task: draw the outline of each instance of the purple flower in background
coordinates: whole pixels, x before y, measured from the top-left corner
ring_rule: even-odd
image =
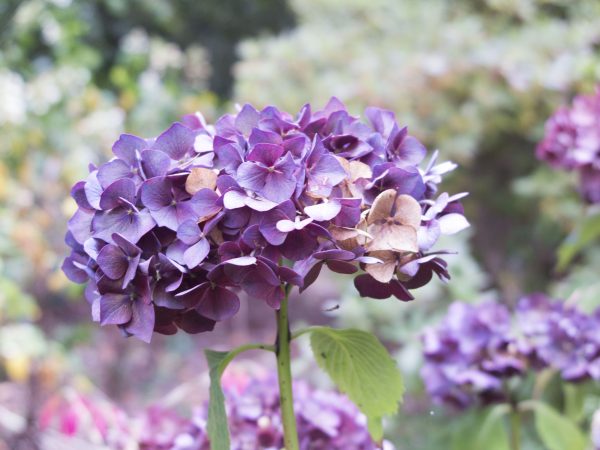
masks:
[[[600,86],[593,95],[577,96],[569,107],[561,107],[547,120],[544,137],[537,147],[537,156],[555,168],[575,171],[579,174],[581,196],[589,203],[600,203]]]
[[[426,361],[421,373],[428,392],[436,402],[460,408],[474,404],[508,400],[512,394],[507,389],[506,379],[516,376],[524,376],[527,372],[549,368],[557,371],[564,380],[574,382],[590,379],[600,380],[600,341],[597,336],[597,331],[600,326],[600,317],[598,313],[590,315],[540,294],[533,294],[521,299],[513,312],[501,303],[487,302],[474,305],[459,302],[451,305],[446,316],[439,325],[426,331],[423,336],[423,350]]]
[[[116,324],[127,334],[149,340],[153,330],[162,333],[209,331],[216,323],[232,316],[239,310],[240,293],[263,300],[274,309],[279,308],[286,284],[306,289],[325,267],[346,275],[358,273],[355,283],[360,295],[382,299],[393,296],[405,301],[413,298],[409,290],[426,285],[435,274],[444,281],[449,278],[444,255],[451,253],[433,249],[440,235],[457,233],[468,226],[460,201],[463,196],[437,192],[443,175],[456,167],[451,163],[436,164],[436,155],[424,169],[419,167],[426,154],[425,147],[398,124],[392,112],[370,107],[366,110],[368,124],[349,114],[343,104],[334,98],[319,112],[306,105],[296,117],[270,106],[259,111],[247,104],[236,114],[223,116],[211,127],[200,115],[186,117],[152,140],[123,134],[113,146],[114,158],[98,167],[91,167],[87,178],[75,184],[71,192],[78,208],[69,223],[66,241],[72,250],[62,269],[73,282],[88,283],[87,298],[92,305],[93,317],[103,324]]]
[[[335,392],[316,390],[301,382],[295,382],[294,387],[294,397],[298,413],[298,435],[300,450],[394,450],[394,446],[385,440],[381,447],[373,442],[368,434],[366,419],[347,398]],[[251,379],[245,376],[237,375],[224,378],[223,383],[232,442],[231,450],[258,450],[283,448],[283,430],[280,417],[279,398],[275,380],[269,377],[258,379]],[[172,450],[209,450],[210,446],[206,432],[207,410],[201,409],[194,417],[188,431],[182,433],[173,440]]]

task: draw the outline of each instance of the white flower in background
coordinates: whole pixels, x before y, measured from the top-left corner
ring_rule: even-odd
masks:
[[[125,118],[125,113],[121,108],[114,106],[103,109],[98,109],[92,112],[80,121],[78,125],[78,132],[86,136],[93,136],[95,139],[102,140],[104,136],[113,136],[119,133],[123,130]]]
[[[153,39],[150,44],[150,68],[155,70],[161,73],[170,68],[178,69],[182,67],[184,62],[184,55],[178,46],[172,43],[165,42],[158,39]]]
[[[59,23],[52,15],[48,14],[44,14],[41,20],[41,32],[43,40],[50,46],[56,45],[60,41],[63,34],[62,29]]]
[[[197,84],[198,88],[206,88],[206,82],[211,74],[211,67],[208,61],[208,56],[207,52],[203,47],[196,45],[192,45],[185,51],[185,59],[184,72],[187,79]]]
[[[0,124],[21,124],[25,122],[27,106],[25,95],[25,84],[20,75],[14,72],[5,70],[0,72],[0,97],[2,100],[0,103]]]
[[[41,115],[47,113],[50,108],[61,100],[62,96],[62,92],[56,80],[55,73],[51,71],[47,71],[40,74],[28,83],[26,88],[27,102],[28,107],[34,114]]]
[[[45,7],[44,2],[37,0],[22,2],[16,12],[13,21],[15,27],[19,28],[23,28],[38,23],[40,16],[44,10]]]
[[[135,28],[128,33],[128,34],[124,36],[122,40],[121,47],[122,51],[128,54],[135,55],[139,55],[148,54],[150,47],[150,41],[148,35],[145,30],[139,28]]]

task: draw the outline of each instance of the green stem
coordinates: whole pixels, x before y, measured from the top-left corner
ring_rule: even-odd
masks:
[[[521,416],[519,411],[517,407],[513,407],[510,413],[509,418],[509,422],[510,442],[511,450],[520,450],[521,446]]]
[[[280,399],[280,406],[284,431],[284,442],[285,450],[299,450],[296,418],[295,418],[292,386],[290,348],[291,336],[289,327],[288,310],[288,296],[289,290],[286,289],[284,298],[278,311],[276,311],[277,325],[277,332],[276,349],[278,378]]]

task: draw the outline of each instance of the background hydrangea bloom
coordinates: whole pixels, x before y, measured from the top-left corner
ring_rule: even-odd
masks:
[[[570,106],[561,107],[547,122],[545,136],[538,146],[536,155],[541,159],[546,161],[554,168],[577,171],[580,179],[580,187],[581,193],[585,200],[591,203],[600,203],[600,88],[597,88],[594,94],[576,96]]]
[[[87,295],[95,317],[101,324],[117,324],[125,333],[149,342],[153,331],[170,334],[180,328],[190,332],[206,331],[238,312],[240,290],[278,309],[283,296],[283,283],[305,289],[315,280],[324,263],[333,271],[348,274],[364,269],[355,282],[361,296],[412,300],[409,290],[427,284],[434,273],[444,280],[449,278],[442,252],[431,250],[441,234],[455,234],[468,226],[460,201],[463,196],[436,192],[443,175],[455,167],[450,163],[436,164],[437,152],[424,168],[419,168],[427,150],[396,123],[393,112],[368,107],[366,123],[349,114],[343,104],[333,97],[323,110],[314,112],[308,104],[294,117],[271,106],[259,111],[246,104],[235,115],[224,115],[213,125],[207,125],[201,116],[187,116],[153,140],[123,134],[113,146],[114,159],[98,167],[90,167],[89,177],[73,186],[72,195],[79,208],[70,221],[66,240],[73,252],[62,267],[72,281],[89,283]]]
[[[588,315],[559,301],[555,301],[542,294],[533,294],[520,299],[513,314],[505,305],[493,302],[486,302],[476,305],[461,303],[452,303],[447,315],[439,326],[427,330],[423,337],[425,364],[422,370],[422,376],[428,391],[435,401],[456,407],[463,408],[478,402],[485,404],[490,402],[511,400],[506,381],[512,376],[523,376],[528,372],[549,368],[557,371],[564,380],[574,382],[590,379],[600,380],[600,341],[596,334],[600,325],[598,313]]]
[[[372,442],[367,429],[366,418],[361,414],[354,404],[345,397],[333,391],[316,390],[301,382],[295,382],[294,387],[294,397],[298,412],[298,429],[300,450],[341,450],[345,449],[368,450],[394,450],[394,446],[385,440],[381,448]],[[275,379],[270,377],[251,379],[235,376],[224,378],[224,388],[232,437],[231,450],[255,450],[280,449],[284,446],[282,425],[280,420],[279,399]],[[210,446],[206,436],[206,411],[202,410],[197,412],[188,431],[181,433],[174,441],[173,450],[209,450]]]

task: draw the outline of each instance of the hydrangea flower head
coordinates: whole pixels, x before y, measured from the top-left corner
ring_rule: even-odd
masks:
[[[303,383],[294,383],[294,397],[297,411],[299,444],[301,450],[394,450],[394,446],[388,441],[384,441],[381,448],[373,442],[367,430],[366,417],[345,397],[335,392],[314,389]],[[232,439],[231,450],[256,450],[279,449],[284,447],[283,430],[280,417],[279,396],[276,388],[277,384],[275,378],[262,376],[256,379],[247,380],[226,377],[224,381],[224,390]],[[172,450],[209,450],[210,446],[206,432],[206,410],[201,410],[196,413],[188,430],[175,438]]]
[[[442,176],[456,167],[451,163],[436,164],[437,153],[421,168],[427,149],[398,125],[392,112],[374,108],[366,109],[367,122],[349,114],[343,104],[334,97],[323,110],[315,112],[307,104],[295,117],[270,106],[258,111],[249,104],[209,125],[200,115],[187,116],[153,140],[123,134],[113,146],[114,158],[99,167],[92,166],[86,179],[76,183],[71,192],[79,207],[70,221],[66,241],[73,251],[63,264],[63,270],[74,282],[89,283],[86,291],[95,321],[119,326],[123,332],[149,342],[154,331],[170,335],[180,329],[190,333],[209,331],[218,322],[235,315],[240,306],[239,292],[261,299],[277,309],[284,295],[283,284],[305,289],[315,281],[324,265],[337,273],[356,274],[355,284],[361,295],[380,299],[392,296],[405,301],[413,298],[409,290],[428,284],[434,274],[446,281],[449,277],[443,251],[432,249],[441,235],[457,233],[468,226],[460,201],[464,194],[437,193]]]
[[[593,95],[577,96],[570,107],[562,107],[547,121],[545,136],[538,146],[537,151],[537,157],[545,161],[555,168],[577,171],[580,179],[580,191],[585,200],[591,203],[600,203],[600,86]]]
[[[509,400],[511,395],[507,388],[507,380],[512,377],[524,376],[528,371],[537,371],[549,368],[559,373],[563,380],[574,382],[600,378],[600,343],[596,331],[600,325],[598,313],[590,315],[568,306],[563,301],[555,301],[542,294],[533,294],[521,299],[512,313],[505,304],[486,302],[475,305],[458,302],[453,304],[439,326],[427,330],[423,337],[425,364],[421,372],[428,392],[436,402],[460,408],[464,408],[475,403],[487,404],[492,402]]]

